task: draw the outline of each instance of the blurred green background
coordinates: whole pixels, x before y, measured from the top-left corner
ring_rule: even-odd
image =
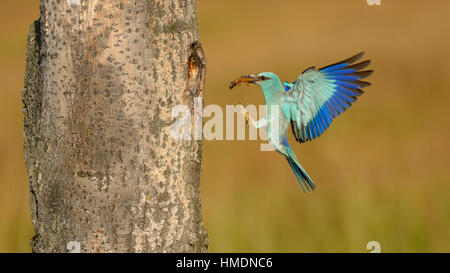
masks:
[[[241,74],[268,71],[276,72],[283,80],[293,80],[306,68],[313,65],[320,67],[343,59],[364,50],[372,61],[375,72],[368,80],[373,84],[352,108],[335,120],[332,126],[316,141],[300,145],[290,136],[290,141],[301,162],[318,185],[318,191],[304,194],[285,160],[275,152],[259,152],[259,141],[205,141],[201,189],[204,222],[210,236],[210,252],[366,252],[367,241],[380,241],[382,252],[450,252],[450,36],[449,1],[396,1],[382,0],[382,6],[368,6],[365,0],[339,1],[326,0],[304,1],[234,0],[198,0],[198,12],[200,33],[208,64],[205,97],[205,104],[264,104],[263,96],[255,86],[241,87],[229,92],[228,82]],[[23,160],[22,107],[20,95],[22,89],[25,61],[25,42],[29,24],[39,17],[39,1],[35,0],[2,1],[0,21],[0,123],[0,252],[30,252],[29,240],[33,235],[28,203],[28,182]]]

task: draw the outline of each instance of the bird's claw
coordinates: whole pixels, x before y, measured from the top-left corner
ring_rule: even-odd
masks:
[[[249,123],[249,111],[248,113],[240,102],[238,105],[239,112],[245,117],[245,121],[248,126]]]
[[[245,112],[244,116],[245,118],[246,125],[250,124],[249,123],[249,112]]]

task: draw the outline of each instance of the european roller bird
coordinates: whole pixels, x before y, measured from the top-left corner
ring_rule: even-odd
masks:
[[[370,60],[358,62],[364,54],[363,52],[345,60],[316,70],[315,67],[308,68],[292,83],[286,82],[282,83],[277,75],[271,72],[263,72],[256,75],[245,75],[231,83],[230,89],[241,83],[252,83],[259,86],[264,96],[266,105],[266,118],[254,121],[245,113],[247,121],[251,121],[252,125],[257,128],[265,127],[269,142],[280,153],[285,156],[304,192],[305,188],[309,191],[316,189],[316,185],[302,166],[294,153],[287,140],[287,133],[290,126],[297,141],[303,143],[318,138],[329,127],[333,120],[351,106],[363,92],[361,89],[370,86],[370,82],[360,80],[370,75],[374,70],[363,70],[370,64]]]

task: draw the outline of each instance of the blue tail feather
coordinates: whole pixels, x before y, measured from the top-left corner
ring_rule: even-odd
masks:
[[[313,190],[317,187],[303,168],[298,162],[296,159],[289,155],[290,156],[286,156],[286,158],[301,186],[303,191],[305,192],[305,187],[309,191]]]
[[[304,182],[301,179],[298,173],[297,174],[295,163],[293,163],[288,157],[287,159],[289,164],[293,170],[295,175],[297,178],[299,182],[301,187],[302,187],[303,192],[305,192],[305,188],[306,184],[304,186]],[[309,188],[308,189],[309,191]]]

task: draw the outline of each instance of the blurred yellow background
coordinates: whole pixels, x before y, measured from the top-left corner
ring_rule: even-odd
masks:
[[[230,92],[228,88],[229,81],[244,73],[275,72],[284,80],[292,81],[306,68],[313,65],[320,67],[339,61],[361,51],[366,51],[366,58],[370,58],[375,72],[368,80],[373,84],[346,113],[336,119],[331,127],[318,140],[300,145],[290,136],[290,143],[303,165],[319,186],[316,192],[304,194],[285,159],[275,152],[259,152],[259,141],[205,141],[201,189],[204,223],[210,235],[210,252],[367,252],[366,243],[379,240],[382,252],[450,252],[450,34],[450,1],[398,1],[382,0],[382,6],[369,6],[365,0],[337,1],[328,0],[302,1],[234,0],[198,0],[198,13],[201,39],[208,61],[205,97],[205,104],[264,104],[263,96],[255,86],[240,87]],[[29,24],[39,17],[39,0],[18,0],[2,2],[0,21],[0,123],[0,252],[30,252],[29,241],[33,234],[28,205],[28,182],[23,160],[22,105],[20,94],[22,89],[25,61],[25,42]]]

